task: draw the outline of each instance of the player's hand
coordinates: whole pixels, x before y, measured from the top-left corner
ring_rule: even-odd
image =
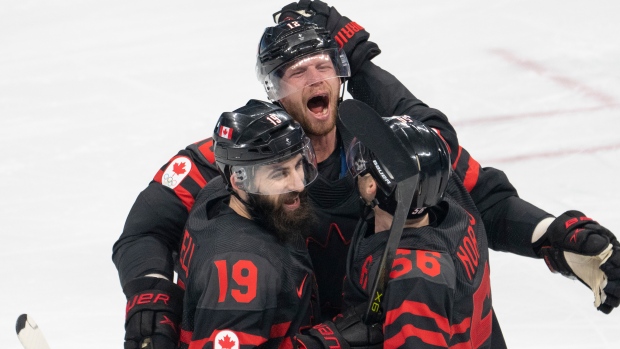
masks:
[[[181,320],[184,291],[177,285],[165,279],[152,277],[144,277],[130,281],[123,289],[128,299],[126,310],[125,333],[124,349],[140,349],[144,348],[155,349],[172,349],[178,347],[179,333],[178,329]]]
[[[353,75],[363,63],[379,55],[381,51],[376,43],[368,41],[369,34],[363,27],[346,17],[340,15],[336,9],[319,0],[301,0],[298,2],[294,2],[287,5],[273,15],[275,23],[290,20],[303,16],[307,18],[319,26],[325,28],[329,31],[331,36],[345,52],[351,68],[351,74]]]
[[[330,14],[330,7],[324,2],[317,0],[313,1],[309,0],[301,0],[298,2],[293,2],[285,6],[279,11],[273,14],[274,22],[279,23],[288,20],[292,20],[298,18],[299,16],[303,16],[312,20],[312,22],[326,29],[327,21]]]
[[[343,349],[379,349],[383,347],[383,334],[381,324],[366,325],[363,320],[362,315],[368,304],[361,304],[360,306],[349,309],[342,314],[335,317],[333,322],[327,321],[315,326],[307,331],[303,334],[297,336],[297,340],[307,349],[334,347],[339,347]]]
[[[382,325],[378,324],[366,325],[363,320],[363,315],[368,306],[366,302],[355,307],[351,307],[341,314],[334,318],[334,324],[351,348],[382,348],[384,339]]]
[[[603,313],[608,314],[620,304],[620,244],[615,236],[607,229],[578,211],[568,211],[555,219],[537,245],[538,253],[545,261],[552,272],[558,272],[568,277],[578,279],[593,291],[595,300],[593,305]]]

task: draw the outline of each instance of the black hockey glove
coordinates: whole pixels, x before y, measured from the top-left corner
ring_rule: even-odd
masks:
[[[354,75],[359,67],[365,62],[379,55],[381,51],[376,43],[368,41],[369,33],[360,25],[346,17],[340,15],[336,9],[319,0],[301,0],[285,6],[273,15],[275,23],[297,18],[301,15],[306,17],[314,23],[327,29],[338,44],[345,52],[351,68],[351,74]]]
[[[603,313],[608,314],[620,304],[620,244],[614,235],[607,229],[578,211],[567,211],[554,220],[543,237],[536,243],[535,248],[539,256],[543,258],[552,272],[560,273],[566,277],[578,279],[593,291],[595,299],[594,306]]]
[[[368,305],[364,304],[348,310],[334,318],[334,321],[327,321],[313,327],[302,334],[297,336],[297,341],[307,349],[339,348],[346,349],[381,349],[383,346],[383,334],[381,324],[367,325],[364,323],[361,315]]]
[[[130,282],[122,289],[128,300],[126,308],[125,335],[124,349],[168,349],[177,348],[179,339],[179,328],[182,312],[184,291],[177,285],[165,279],[152,277],[143,277]]]

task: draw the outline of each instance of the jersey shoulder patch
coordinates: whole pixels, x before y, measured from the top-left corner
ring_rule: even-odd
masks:
[[[168,165],[164,171],[162,175],[161,180],[162,185],[166,186],[173,189],[179,185],[183,180],[190,172],[192,168],[192,160],[185,156],[179,156],[170,161]]]

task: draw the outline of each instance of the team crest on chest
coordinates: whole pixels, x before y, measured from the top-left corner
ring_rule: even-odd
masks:
[[[234,332],[227,330],[223,330],[218,332],[214,339],[214,343],[213,347],[216,349],[239,349],[240,345],[239,344],[239,340],[237,336]]]
[[[173,189],[178,186],[183,179],[188,175],[192,167],[192,161],[187,157],[182,156],[175,159],[170,163],[164,172],[161,180],[163,185]]]

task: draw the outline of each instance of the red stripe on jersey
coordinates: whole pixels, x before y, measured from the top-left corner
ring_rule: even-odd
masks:
[[[385,325],[391,325],[401,314],[409,313],[414,315],[433,319],[436,323],[440,330],[447,333],[450,333],[450,327],[449,322],[447,318],[433,311],[425,304],[420,302],[410,301],[404,301],[400,307],[394,309],[387,312],[386,316]]]
[[[400,347],[404,345],[407,338],[412,337],[416,337],[421,339],[425,343],[439,347],[448,348],[445,338],[441,333],[417,328],[410,324],[406,324],[408,325],[403,326],[400,332],[394,336],[384,341],[383,349],[392,348],[396,348]]]
[[[238,337],[240,341],[240,345],[253,345],[258,346],[266,342],[267,338],[260,336],[250,334],[241,332],[235,332],[235,333]]]
[[[451,335],[464,333],[470,328],[471,322],[471,317],[468,317],[463,320],[460,324],[455,324],[451,326]]]
[[[459,146],[458,152],[456,157],[453,162],[452,165],[453,170],[456,170],[458,162],[460,159],[461,153],[462,155],[462,150],[463,148]]]
[[[290,328],[291,322],[290,321],[285,323],[277,324],[272,325],[270,332],[270,338],[275,338],[284,337],[286,334],[289,328]]]
[[[191,343],[191,339],[193,335],[193,331],[189,331],[187,330],[181,329],[179,337],[180,342],[185,344],[189,344]]]
[[[211,148],[213,145],[213,139],[209,139],[199,146],[198,147],[199,150],[208,161],[212,164],[216,163],[215,162],[214,154]]]
[[[239,347],[243,345],[258,346],[266,342],[267,340],[266,338],[246,333],[229,330],[233,332],[239,340]],[[201,349],[208,343],[213,343],[217,335],[221,330],[215,330],[209,338],[205,338],[197,340],[192,340],[189,344],[189,349]],[[217,346],[213,345],[211,346],[215,348]]]
[[[468,162],[468,166],[463,183],[464,186],[468,192],[471,192],[476,184],[478,179],[480,166],[479,163],[470,156]]]
[[[162,179],[164,171],[163,169],[160,169],[156,174],[153,179],[155,181],[161,184],[162,183]],[[164,170],[166,166],[167,168],[167,163],[164,167]]]
[[[195,201],[195,199],[191,193],[180,185],[173,189],[176,194],[181,200],[189,212]]]

